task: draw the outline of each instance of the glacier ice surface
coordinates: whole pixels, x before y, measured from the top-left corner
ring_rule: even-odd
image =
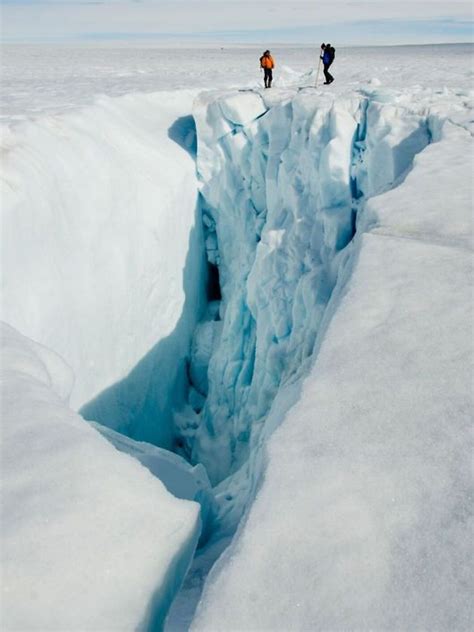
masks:
[[[466,268],[463,257],[471,239],[466,168],[472,140],[465,134],[467,92],[418,88],[404,92],[384,89],[375,81],[363,92],[333,95],[311,89],[265,92],[237,91],[202,94],[194,109],[198,129],[200,200],[197,196],[189,115],[193,93],[142,95],[100,100],[88,111],[21,124],[7,139],[9,216],[5,244],[22,244],[35,258],[7,249],[6,317],[30,336],[63,353],[78,377],[73,402],[77,407],[101,391],[89,416],[137,438],[174,447],[198,464],[194,468],[154,447],[102,429],[110,441],[164,479],[172,493],[200,500],[205,525],[210,514],[218,536],[199,552],[170,621],[189,622],[204,576],[245,513],[238,537],[213,572],[194,626],[221,625],[223,614],[245,627],[259,621],[260,627],[362,625],[371,615],[373,623],[464,623],[469,615],[464,592],[465,454],[441,421],[428,428],[429,410],[439,420],[456,411],[466,389],[454,371],[441,377],[425,327],[436,331],[442,359],[452,368],[452,346],[458,343],[433,321],[447,322],[442,300],[461,291]],[[71,378],[48,354],[48,372],[55,373],[54,389],[67,392]],[[387,602],[389,591],[408,605],[404,621]],[[446,405],[437,396],[424,412],[411,403],[454,390]],[[446,608],[437,603],[447,577],[454,577]],[[208,308],[203,305],[206,278],[218,274],[218,289],[208,287]],[[123,456],[109,452],[106,463],[122,472]],[[193,546],[180,546],[180,578]],[[206,465],[218,499],[216,508],[200,463]],[[455,315],[460,341],[467,317],[461,308]],[[383,452],[377,439],[390,435],[396,448]],[[59,228],[61,239],[48,242],[50,220]],[[167,581],[167,603],[180,582]],[[429,506],[430,525],[420,513],[421,505]],[[443,490],[453,498],[453,505],[443,504]],[[200,205],[204,227],[196,219],[196,203]],[[207,269],[201,252],[204,241],[209,264]],[[389,493],[403,488],[406,498]],[[372,382],[380,391],[380,398],[369,388]],[[446,455],[436,450],[446,440]],[[317,591],[316,607],[307,601]],[[450,523],[445,539],[440,526]]]

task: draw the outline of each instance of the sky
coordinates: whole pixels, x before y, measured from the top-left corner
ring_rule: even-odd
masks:
[[[362,2],[354,0],[253,0],[1,0],[1,27],[3,40],[7,42],[24,41],[136,41],[168,44],[203,43],[251,43],[268,45],[276,43],[313,43],[317,41],[337,41],[339,46],[347,45],[414,44],[472,41],[473,27],[473,6],[471,2],[428,0],[415,1],[369,0]]]

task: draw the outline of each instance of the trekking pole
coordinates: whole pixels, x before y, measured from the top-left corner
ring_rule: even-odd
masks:
[[[321,50],[320,48],[319,61],[316,78],[315,85],[315,87],[317,87],[320,73],[321,63],[321,52],[322,48]]]

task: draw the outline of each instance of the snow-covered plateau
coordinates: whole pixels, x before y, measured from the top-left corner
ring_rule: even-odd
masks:
[[[63,55],[49,75],[32,76],[31,62],[44,69],[52,49],[6,47],[13,66],[29,68],[23,79],[8,71],[2,138],[2,538],[1,627],[5,630],[191,630],[216,631],[469,630],[473,628],[472,499],[473,325],[472,262],[473,132],[472,46],[388,48],[345,51],[337,56],[335,85],[314,87],[316,72],[307,49],[287,49],[293,67],[284,66],[285,49],[276,52],[283,68],[271,90],[263,90],[247,72],[251,50],[196,52],[182,77],[168,65],[169,50],[85,49],[83,56]],[[235,76],[216,57],[226,54]]]

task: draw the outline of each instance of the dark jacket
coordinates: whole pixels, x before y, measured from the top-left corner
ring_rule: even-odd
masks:
[[[330,47],[326,47],[322,56],[323,64],[327,65],[331,64],[334,60],[335,56],[335,50],[332,46]]]

